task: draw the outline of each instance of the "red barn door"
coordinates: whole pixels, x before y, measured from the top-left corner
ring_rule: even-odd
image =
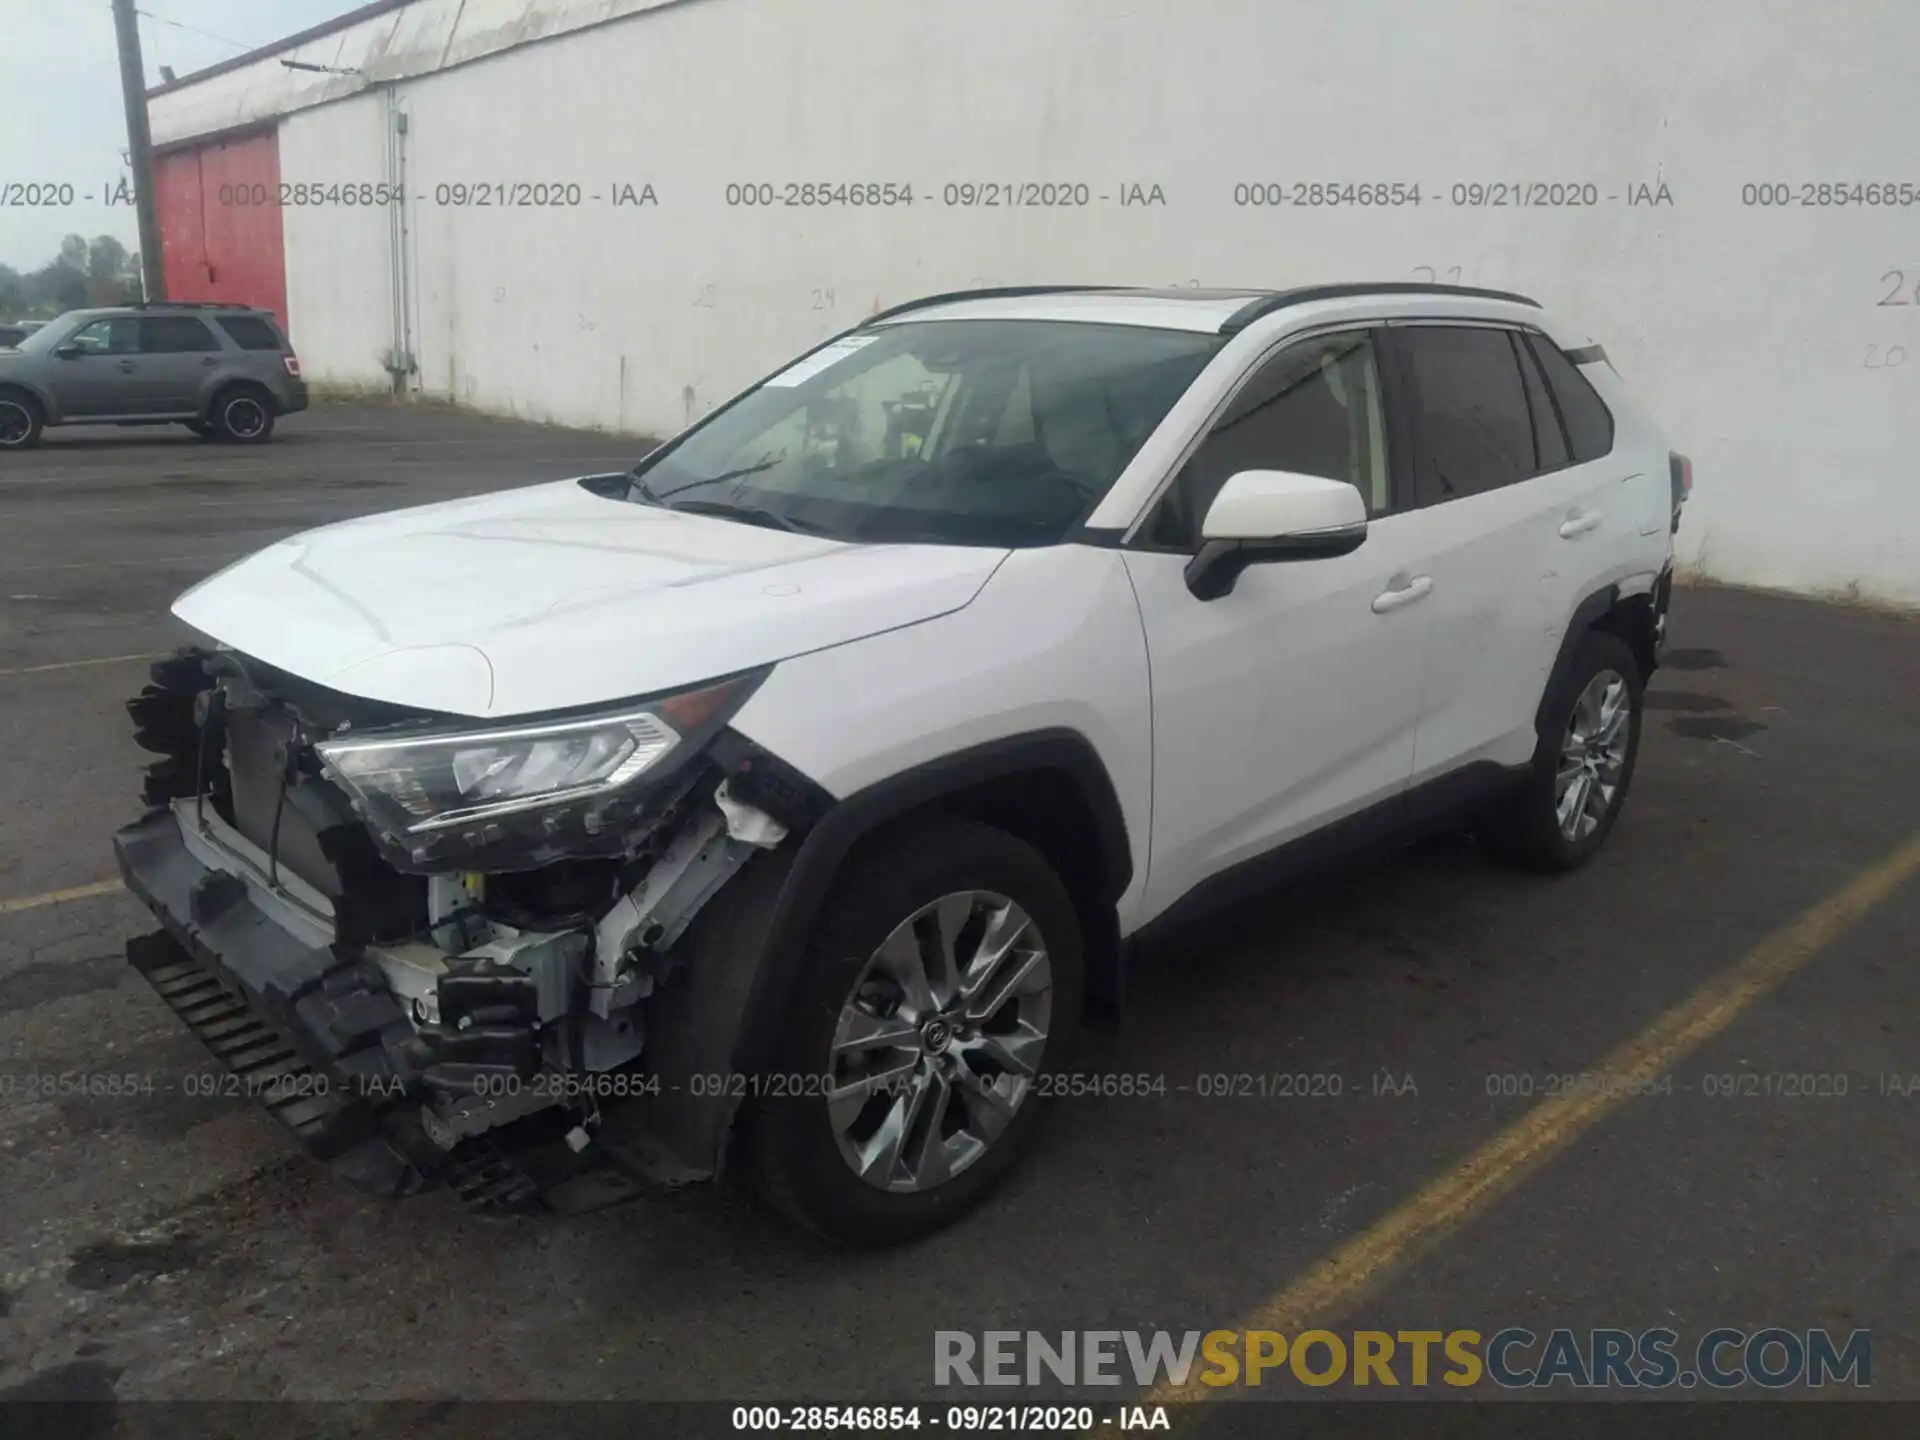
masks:
[[[287,328],[286,278],[277,131],[270,130],[170,151],[155,158],[156,198],[162,236],[163,270],[170,300],[238,302],[269,311]]]

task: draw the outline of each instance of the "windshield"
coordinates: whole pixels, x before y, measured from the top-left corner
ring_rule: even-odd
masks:
[[[57,339],[59,334],[69,328],[61,323],[67,317],[63,315],[51,321],[41,323],[39,327],[16,343],[16,350],[36,353],[50,349]]]
[[[910,322],[846,336],[788,367],[634,470],[631,498],[848,540],[1027,547],[1056,544],[1090,512],[1153,429],[1225,340],[1217,336],[1158,329],[1057,321],[988,320]]]

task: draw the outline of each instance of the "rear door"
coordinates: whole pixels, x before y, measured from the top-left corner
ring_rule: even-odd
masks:
[[[142,414],[187,414],[196,412],[203,383],[222,365],[222,344],[202,318],[188,314],[143,316],[140,321]]]
[[[1589,593],[1656,564],[1673,518],[1672,484],[1665,451],[1620,442],[1615,415],[1586,375],[1593,367],[1607,364],[1597,346],[1570,355],[1544,334],[1527,336],[1528,348],[1569,448],[1568,509],[1556,531],[1561,540],[1552,570],[1563,621]]]
[[[139,414],[140,369],[138,317],[129,315],[98,318],[88,323],[61,342],[57,349],[75,348],[78,354],[54,355],[46,376],[62,416],[68,419]]]
[[[1397,389],[1413,435],[1415,504],[1423,521],[1434,585],[1411,780],[1416,785],[1481,759],[1512,766],[1527,761],[1534,747],[1532,721],[1558,637],[1555,573],[1561,529],[1578,510],[1586,479],[1569,466],[1564,435],[1526,358],[1523,335],[1508,327],[1478,322],[1406,322],[1390,326]]]

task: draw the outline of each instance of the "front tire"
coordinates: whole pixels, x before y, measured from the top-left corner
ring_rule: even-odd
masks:
[[[219,437],[233,443],[250,444],[264,443],[272,437],[275,420],[274,401],[265,390],[253,385],[236,385],[221,391],[210,406],[208,423]]]
[[[38,444],[43,430],[44,417],[38,402],[29,394],[17,391],[0,391],[0,450],[27,450]]]
[[[1049,1077],[1066,1062],[1078,1028],[1084,983],[1082,936],[1071,896],[1046,860],[1028,844],[994,827],[942,817],[914,823],[864,851],[826,905],[809,948],[778,1063],[748,1121],[749,1155],[762,1192],[786,1217],[831,1240],[860,1246],[901,1243],[942,1228],[980,1201],[1015,1166],[1040,1121]]]
[[[1595,629],[1584,636],[1573,662],[1547,707],[1536,752],[1524,784],[1486,815],[1481,834],[1496,855],[1522,868],[1547,873],[1569,871],[1588,862],[1608,837],[1626,799],[1636,761],[1643,714],[1643,680],[1632,649],[1616,635]]]

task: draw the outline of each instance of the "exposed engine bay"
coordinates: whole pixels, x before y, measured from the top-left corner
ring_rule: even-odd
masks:
[[[814,786],[724,727],[760,678],[752,674],[632,706],[500,724],[412,711],[331,691],[228,650],[187,650],[153,666],[153,681],[129,704],[139,744],[162,757],[145,774],[146,817],[116,842],[130,884],[169,927],[132,958],[179,1014],[312,1149],[373,1188],[404,1193],[444,1170],[470,1200],[509,1207],[596,1174],[563,1208],[588,1208],[685,1168],[609,1121],[612,1112],[661,1093],[661,1076],[645,1066],[656,999],[683,965],[688,928],[754,858],[790,844],[826,803]],[[509,1151],[546,1157],[528,1167]]]

